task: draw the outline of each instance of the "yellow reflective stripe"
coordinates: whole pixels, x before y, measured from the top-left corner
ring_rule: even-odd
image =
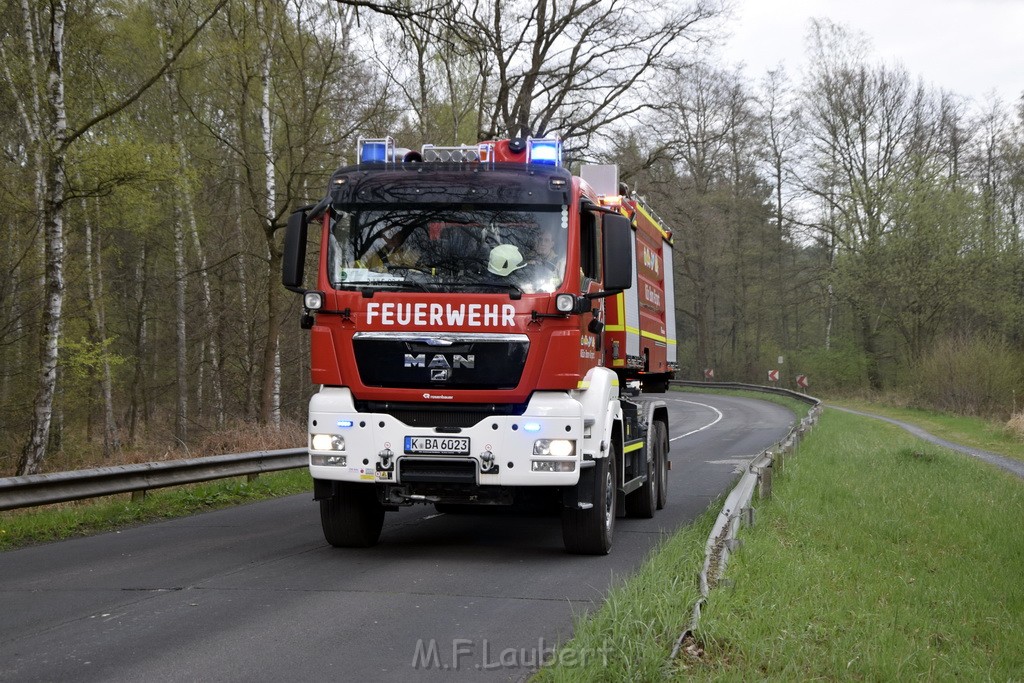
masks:
[[[590,381],[579,380],[577,386],[578,389],[589,389],[591,385]],[[612,380],[611,385],[616,387],[620,386],[618,379]]]
[[[670,239],[669,233],[661,227],[660,223],[647,211],[646,211],[641,203],[637,201],[636,206],[637,210],[641,213],[659,230],[665,240]]]
[[[624,293],[614,295],[619,324],[606,326],[605,330],[609,332],[623,331],[625,329],[625,316]]]
[[[641,441],[633,443],[634,444],[625,445],[623,451],[625,453],[627,453],[643,448],[645,442],[641,440]]]

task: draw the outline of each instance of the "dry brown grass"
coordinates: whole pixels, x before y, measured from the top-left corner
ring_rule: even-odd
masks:
[[[1015,437],[1024,442],[1024,412],[1016,412],[1011,417],[1006,424],[1007,431]]]
[[[209,429],[196,432],[191,443],[186,445],[176,444],[171,431],[172,421],[156,422],[132,445],[125,445],[108,458],[104,458],[101,441],[95,435],[91,440],[84,434],[65,433],[63,448],[49,454],[44,464],[44,472],[68,471],[100,467],[183,459],[223,454],[304,447],[307,439],[305,422],[283,421],[280,429],[236,419],[217,430]],[[12,443],[10,448],[3,449],[3,456],[0,460],[0,477],[14,476],[19,452]],[[121,436],[126,442],[127,433]]]

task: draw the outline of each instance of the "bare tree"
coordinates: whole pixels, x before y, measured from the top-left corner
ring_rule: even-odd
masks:
[[[877,257],[886,235],[893,229],[894,213],[890,210],[898,192],[912,175],[914,158],[910,152],[920,131],[917,115],[925,105],[926,94],[922,86],[913,87],[905,68],[867,65],[859,43],[841,27],[824,21],[814,25],[811,78],[807,85],[807,117],[811,150],[814,161],[812,175],[805,178],[805,189],[824,205],[826,212],[837,219],[828,227],[842,250],[849,256],[845,261],[849,301],[856,317],[860,344],[868,362],[868,378],[873,388],[881,388],[878,298],[885,293]]]
[[[417,47],[417,73],[421,87],[406,92],[415,109],[422,111],[426,105],[424,85],[432,57],[461,55],[481,72],[471,85],[477,89],[475,105],[479,119],[479,136],[486,139],[504,135],[544,135],[556,132],[579,148],[611,125],[652,106],[658,99],[649,84],[657,74],[675,68],[673,59],[707,38],[725,9],[719,0],[699,0],[682,5],[667,5],[650,0],[572,0],[564,4],[547,0],[475,0],[430,13],[433,7],[400,2],[390,4],[354,3],[394,17],[408,42]],[[424,36],[436,39],[432,49]]]

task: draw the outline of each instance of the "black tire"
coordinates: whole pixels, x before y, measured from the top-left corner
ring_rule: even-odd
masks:
[[[664,422],[657,421],[652,424],[651,435],[654,453],[656,480],[656,509],[661,510],[667,505],[668,489],[668,432]]]
[[[655,379],[646,379],[642,381],[642,387],[643,393],[667,393],[669,385],[667,377],[662,376]]]
[[[656,439],[657,435],[652,427],[648,435],[648,441],[646,450],[648,457],[646,472],[646,480],[640,488],[627,495],[625,499],[625,509],[627,516],[641,518],[652,518],[655,513],[657,498],[657,476]]]
[[[611,549],[616,513],[617,483],[616,471],[617,449],[613,444],[607,457],[595,461],[594,494],[594,506],[588,510],[570,509],[563,509],[562,516],[563,541],[566,551],[576,554],[606,555]]]
[[[378,542],[383,524],[385,510],[377,499],[375,486],[350,482],[343,482],[338,485],[338,494],[331,498],[320,501],[321,520],[324,536],[328,543],[335,547],[370,547]]]

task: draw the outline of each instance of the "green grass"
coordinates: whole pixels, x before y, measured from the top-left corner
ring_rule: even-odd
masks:
[[[686,625],[695,595],[695,582],[713,510],[665,545],[684,561],[667,561],[657,554],[641,569],[641,584],[631,580],[613,592],[614,600],[577,626],[576,637],[563,647],[579,650],[613,642],[606,669],[558,664],[540,671],[539,681],[616,680],[656,681],[689,679],[712,680],[1022,680],[1024,671],[1024,538],[1018,529],[1024,516],[1024,483],[1007,473],[923,442],[893,425],[828,409],[775,479],[773,499],[757,502],[757,526],[742,531],[743,548],[731,558],[724,587],[713,590],[696,635],[705,653],[667,663],[674,639]]]
[[[305,468],[263,475],[251,482],[241,478],[220,480],[201,484],[150,491],[142,502],[132,502],[127,495],[60,505],[11,511],[0,513],[0,551],[33,544],[107,531],[166,518],[181,517],[200,512],[263,499],[312,491],[312,480]]]
[[[852,399],[828,400],[829,404],[875,414],[911,423],[945,440],[997,453],[1005,456],[1024,461],[1024,443],[1001,423],[974,417],[950,415],[921,409],[888,406]]]
[[[1024,667],[1024,548],[1018,522],[1024,517],[1024,484],[1018,479],[941,448],[927,445],[889,424],[828,410],[817,429],[810,434],[797,457],[787,461],[785,478],[775,489],[775,498],[759,505],[759,526],[743,533],[745,545],[728,569],[734,588],[713,592],[698,634],[708,652],[703,662],[680,666],[678,673],[719,680],[865,679],[870,680],[944,679],[981,680],[1020,680]]]
[[[611,590],[604,605],[590,616],[582,616],[576,620],[573,639],[554,654],[554,662],[537,673],[532,680],[536,682],[572,681],[577,682],[660,680],[666,669],[667,657],[679,635],[689,622],[692,609],[699,595],[698,575],[703,563],[704,546],[718,511],[709,509],[694,523],[662,543],[634,576]]]

